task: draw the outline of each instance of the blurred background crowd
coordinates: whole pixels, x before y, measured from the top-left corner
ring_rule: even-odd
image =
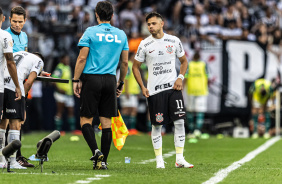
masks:
[[[114,6],[114,16],[111,24],[123,30],[124,30],[128,37],[131,62],[141,40],[150,35],[145,20],[146,13],[156,11],[160,13],[165,19],[164,30],[167,33],[178,36],[181,40],[188,59],[190,56],[190,50],[201,50],[202,44],[209,44],[215,46],[221,46],[221,40],[247,40],[256,42],[264,48],[275,54],[280,60],[281,54],[282,1],[276,0],[109,0]],[[0,5],[4,11],[4,16],[9,17],[11,8],[15,6],[21,6],[25,8],[28,14],[26,23],[23,30],[28,34],[29,42],[28,50],[31,52],[38,51],[42,53],[45,58],[45,71],[53,73],[59,62],[63,62],[70,66],[72,72],[73,71],[79,50],[77,44],[84,31],[90,26],[97,25],[94,14],[94,9],[99,0],[12,0],[10,1],[0,1]],[[54,91],[58,91],[53,84],[37,82],[34,85],[30,94],[29,112],[28,121],[25,130],[43,130],[54,129],[57,117],[58,119],[58,107],[53,96]],[[136,118],[136,124],[132,127],[144,132],[151,131],[148,125],[146,101],[140,92],[137,90],[130,92],[138,97],[139,105],[134,109],[123,111],[129,120],[131,116]],[[75,103],[73,109],[69,109],[68,113],[61,112],[61,119],[66,121],[70,118],[76,117],[76,127],[71,129],[78,129],[79,125],[79,114],[78,99],[75,99]],[[9,28],[9,21],[5,21],[1,29]],[[63,125],[62,130],[70,130],[71,126]],[[144,73],[144,80],[146,80],[146,73]],[[125,95],[129,95],[127,90]]]

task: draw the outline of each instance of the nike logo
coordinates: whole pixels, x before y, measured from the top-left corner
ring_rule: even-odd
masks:
[[[149,51],[149,53],[151,53],[156,50],[151,50],[153,51]]]
[[[181,117],[185,115],[186,114],[179,114],[179,117]]]

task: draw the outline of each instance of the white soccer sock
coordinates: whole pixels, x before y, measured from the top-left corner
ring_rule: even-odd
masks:
[[[174,121],[174,129],[175,127],[174,134],[174,141],[176,152],[176,160],[182,159],[183,157],[183,153],[185,141],[185,132],[184,121],[183,119],[179,119],[179,120]]]
[[[20,140],[20,130],[9,130],[8,135],[8,144],[12,142],[14,140]],[[14,164],[12,163],[16,162],[16,154],[17,152],[14,153],[14,154],[10,156],[11,160],[11,164]]]
[[[152,142],[154,149],[156,157],[159,156],[163,157],[162,156],[162,134],[161,136],[162,125],[156,125],[158,126],[152,125],[152,129],[151,136]]]
[[[3,155],[2,154],[2,150],[5,146],[5,136],[6,130],[4,129],[0,129],[0,162],[5,162],[5,159]]]

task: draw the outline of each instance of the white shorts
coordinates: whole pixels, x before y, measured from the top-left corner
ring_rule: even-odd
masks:
[[[63,103],[64,103],[66,107],[74,107],[74,97],[69,95],[62,94],[57,92],[54,92],[54,97],[56,101],[56,102]]]
[[[186,107],[187,111],[194,112],[206,112],[207,110],[207,96],[193,96],[187,95],[187,103]]]
[[[120,96],[121,107],[128,107],[137,108],[138,106],[138,97],[135,95],[129,95],[129,98],[127,98],[125,94],[124,94]]]

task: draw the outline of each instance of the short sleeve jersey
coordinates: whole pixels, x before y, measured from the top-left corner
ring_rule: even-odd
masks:
[[[1,29],[0,30],[0,93],[4,93],[4,69],[6,65],[5,63],[6,61],[4,55],[4,53],[13,53],[13,41],[11,35],[7,32]]]
[[[125,33],[121,30],[115,27],[114,27],[107,23],[103,23],[98,25],[87,28],[80,40],[78,44],[79,47],[89,47],[89,52],[85,66],[83,72],[85,74],[107,74],[116,75],[116,69],[119,62],[120,57],[122,50],[129,50],[128,45],[127,37]]]
[[[42,71],[44,64],[42,60],[36,55],[24,51],[20,51],[13,54],[17,69],[18,79],[19,82],[22,95],[23,96],[25,96],[24,85],[23,83],[25,79],[27,79],[30,73],[32,72],[36,72],[37,75]],[[15,85],[12,80],[10,74],[5,69],[4,78],[4,84],[6,89],[15,90]]]
[[[23,51],[27,51],[28,45],[28,38],[26,33],[22,31],[19,33],[14,32],[16,31],[11,30],[11,28],[10,27],[5,30],[10,33],[12,37],[14,46],[13,45],[13,50],[14,54],[16,52]]]
[[[180,58],[185,55],[181,41],[175,36],[166,34],[160,39],[156,39],[152,37],[152,35],[143,40],[140,44],[136,56],[135,54],[135,59],[140,62],[145,62],[148,68],[148,82],[147,86],[150,96],[166,90],[172,89],[173,85],[177,78],[177,73],[175,67],[176,57]]]

